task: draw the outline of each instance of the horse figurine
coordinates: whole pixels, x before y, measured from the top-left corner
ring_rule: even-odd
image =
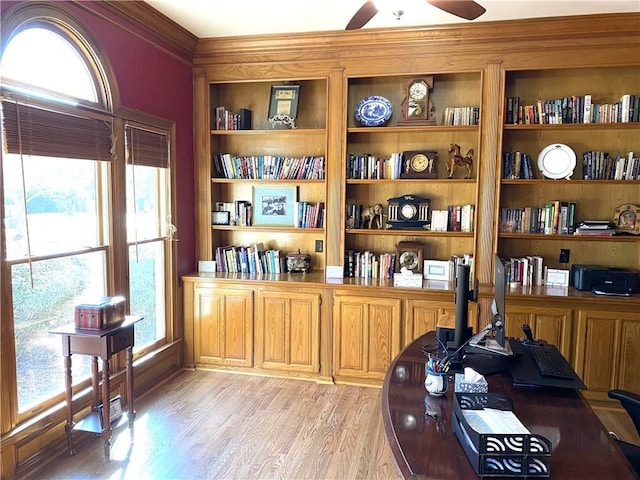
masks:
[[[472,157],[474,153],[474,149],[469,149],[466,156],[462,157],[460,153],[460,146],[456,144],[450,144],[450,147],[448,151],[450,155],[450,160],[446,166],[449,173],[448,178],[452,178],[456,168],[456,166],[464,166],[467,172],[465,178],[469,179],[471,176],[473,161]]]

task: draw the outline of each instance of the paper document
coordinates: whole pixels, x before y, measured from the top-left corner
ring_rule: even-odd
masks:
[[[479,433],[484,434],[530,434],[528,430],[512,411],[506,411],[486,408],[479,410],[462,410],[463,415],[469,426]]]

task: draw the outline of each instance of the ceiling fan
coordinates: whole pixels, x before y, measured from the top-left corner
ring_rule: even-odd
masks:
[[[473,0],[425,0],[430,4],[456,16],[469,20],[473,20],[481,15],[487,10]],[[353,30],[362,28],[365,25],[379,12],[373,0],[366,0],[365,2],[355,14],[346,27],[346,30]],[[399,18],[402,13],[400,10],[393,13]]]

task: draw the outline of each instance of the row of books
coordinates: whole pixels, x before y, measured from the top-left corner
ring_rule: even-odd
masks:
[[[240,109],[240,113],[234,113],[228,110],[223,105],[215,108],[215,130],[251,130],[251,110],[247,109]]]
[[[253,208],[250,201],[242,200],[236,200],[232,202],[216,202],[215,205],[216,211],[220,211],[229,212],[229,225],[246,226],[251,226],[253,223]]]
[[[392,153],[390,157],[386,159],[380,158],[367,153],[360,155],[349,154],[347,158],[346,173],[347,179],[398,179],[403,171],[403,165],[404,153]]]
[[[265,249],[264,244],[261,242],[248,246],[223,246],[217,247],[215,251],[216,268],[217,272],[232,273],[269,274],[286,273],[286,255],[281,255],[280,250],[274,249]]]
[[[503,233],[537,233],[549,235],[557,234],[562,235],[569,235],[574,233],[575,213],[576,204],[573,202],[553,201],[548,202],[541,206],[533,206],[510,208],[501,208],[499,222],[499,231]]]
[[[240,179],[292,179],[309,180],[325,178],[325,159],[321,156],[287,157],[267,155],[263,156],[237,156],[227,153],[218,152],[213,154],[212,165],[212,175],[217,178]]]
[[[325,206],[324,202],[314,203],[303,201],[295,202],[294,206],[295,210],[294,215],[294,226],[298,228],[322,228],[325,223]]]
[[[468,204],[464,205],[449,205],[446,210],[433,210],[431,214],[431,222],[430,227],[431,231],[452,231],[473,232],[474,224],[474,219],[475,205]]]
[[[502,179],[534,179],[535,177],[533,173],[533,163],[529,154],[518,151],[513,152],[504,152],[502,156],[503,162]]]
[[[394,274],[396,257],[394,253],[386,253],[376,254],[369,251],[348,250],[345,252],[344,265],[344,277],[392,279]]]
[[[446,107],[443,114],[443,125],[452,125],[456,126],[467,125],[478,125],[480,116],[480,107],[466,106],[468,107]]]
[[[469,284],[469,289],[472,290],[475,288],[474,284],[473,263],[474,259],[473,254],[465,253],[461,255],[451,255],[449,261],[450,271],[449,278],[454,280],[454,286],[458,276],[458,269],[459,265],[466,265],[470,267]]]
[[[602,236],[610,236],[615,235],[616,231],[615,223],[609,221],[593,220],[585,220],[576,225],[575,230],[575,235]]]
[[[608,152],[598,151],[588,151],[583,154],[582,170],[583,174],[583,179],[596,180],[636,180],[640,179],[640,158],[634,156],[633,152],[629,152],[623,156],[611,157]]]
[[[324,202],[315,203],[304,201],[294,202],[294,222],[293,226],[297,228],[322,228],[325,223],[325,206]],[[229,225],[242,226],[253,226],[253,207],[250,201],[243,200],[236,200],[232,202],[215,202],[215,211],[229,212]]]
[[[507,284],[512,287],[523,286],[540,286],[544,285],[546,268],[542,256],[531,256],[515,257],[502,259],[505,266],[505,273]]]
[[[591,94],[553,99],[539,100],[534,104],[522,105],[519,97],[505,97],[505,124],[558,124],[603,123],[624,123],[640,121],[640,96],[629,94],[623,94],[618,102],[597,104],[593,103]]]

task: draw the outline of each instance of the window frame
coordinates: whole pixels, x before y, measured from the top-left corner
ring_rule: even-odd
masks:
[[[0,95],[45,105],[56,109],[106,115],[112,117],[114,132],[117,138],[123,139],[125,121],[133,121],[167,132],[169,140],[170,165],[175,165],[175,123],[170,121],[121,106],[116,78],[107,56],[96,39],[79,20],[58,5],[26,2],[11,9],[2,20],[2,52],[15,34],[27,28],[36,27],[47,28],[67,40],[80,54],[95,82],[99,99],[97,103],[75,98],[70,99],[78,104],[74,108],[64,95],[55,94],[45,98],[30,96],[19,82],[8,84],[3,80],[0,90]],[[1,201],[0,217],[0,315],[3,334],[0,338],[0,362],[3,366],[0,381],[3,400],[0,412],[0,427],[3,435],[13,430],[17,425],[32,421],[52,408],[64,408],[64,390],[23,412],[18,412],[15,338],[11,278],[12,265],[26,260],[7,261],[5,253],[6,238],[4,229],[5,209]],[[106,251],[106,287],[110,296],[128,292],[128,245],[126,235],[126,225],[114,220],[126,216],[125,186],[126,168],[123,141],[116,141],[115,150],[116,159],[108,164],[103,172],[107,177],[108,214],[105,245],[75,253],[85,253],[95,250]],[[174,320],[177,297],[177,253],[174,239],[165,238],[165,288],[166,294],[165,317],[165,337],[133,354],[136,360],[175,340]],[[74,400],[88,401],[87,392],[92,383],[89,378],[76,383],[73,388]],[[170,206],[171,218],[175,219],[176,206],[175,185],[175,172],[170,168]],[[125,358],[117,354],[112,360],[112,372],[116,373],[125,367]],[[4,198],[4,171],[0,167],[0,197]],[[44,89],[32,89],[38,93],[52,94]],[[59,104],[51,99],[62,100]],[[68,252],[59,255],[69,256]],[[72,311],[69,316],[72,322]]]

